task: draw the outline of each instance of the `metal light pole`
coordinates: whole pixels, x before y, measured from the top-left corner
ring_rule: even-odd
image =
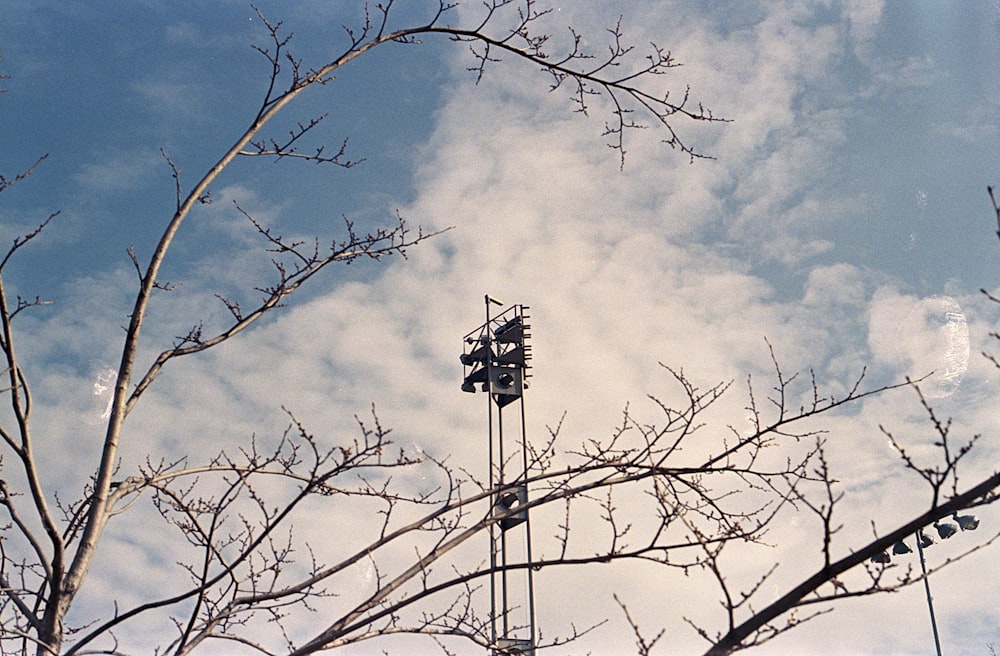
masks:
[[[491,651],[494,656],[535,656],[535,615],[533,593],[533,573],[531,566],[520,568],[521,576],[512,575],[513,566],[532,563],[530,521],[528,510],[527,457],[523,395],[528,385],[530,352],[527,306],[514,305],[491,317],[492,305],[503,305],[501,301],[485,295],[486,322],[466,335],[461,360],[464,367],[463,391],[475,393],[479,389],[487,394],[489,430],[489,466],[491,505],[488,518],[490,543]],[[504,410],[512,406],[519,410],[520,423],[505,431]]]
[[[936,656],[942,656],[939,637],[933,605],[933,599],[930,590],[925,561],[923,543],[926,538],[920,530],[916,535],[916,541],[926,595],[930,616],[931,625],[932,629],[936,652]]]
[[[935,646],[936,656],[942,656],[942,652],[930,588],[924,553],[924,548],[934,544],[934,540],[928,536],[924,534],[924,529],[919,529],[914,535],[919,557]],[[977,530],[980,520],[974,515],[960,515],[956,512],[951,516],[955,523],[947,522],[935,522],[933,526],[942,540],[949,539],[961,530],[962,532]],[[912,549],[903,541],[898,541],[892,548],[892,554],[897,556],[912,553]],[[888,550],[872,556],[871,561],[878,564],[887,565],[891,560]]]

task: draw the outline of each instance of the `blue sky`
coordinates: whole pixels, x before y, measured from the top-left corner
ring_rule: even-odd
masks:
[[[342,436],[373,401],[403,442],[474,466],[481,454],[467,440],[483,428],[482,405],[458,392],[460,337],[481,321],[483,293],[531,306],[535,325],[535,379],[529,395],[530,430],[539,435],[566,412],[564,435],[570,441],[611,433],[627,401],[642,413],[646,393],[671,394],[659,361],[684,370],[703,383],[738,381],[712,420],[718,428],[744,420],[742,380],[768,372],[767,337],[787,371],[814,369],[831,391],[847,389],[865,366],[876,384],[941,367],[940,316],[958,307],[966,320],[970,353],[961,383],[929,382],[941,410],[955,416],[957,430],[987,433],[967,478],[992,470],[997,455],[996,372],[978,355],[998,326],[998,308],[982,301],[979,288],[998,289],[1000,256],[985,186],[1000,185],[1000,6],[995,2],[693,2],[553,2],[553,24],[572,25],[596,44],[621,13],[627,37],[667,47],[684,64],[663,83],[684,88],[730,124],[678,125],[687,141],[715,159],[689,162],[651,130],[631,136],[624,170],[601,136],[605,115],[579,116],[533,67],[507,61],[474,87],[466,51],[445,41],[377,48],[289,107],[275,133],[329,111],[314,140],[333,148],[349,137],[349,156],[366,160],[353,170],[259,161],[237,163],[211,190],[216,201],[191,218],[164,275],[184,285],[153,308],[146,356],[201,319],[218,320],[222,309],[212,296],[267,273],[232,205],[234,199],[285,234],[335,236],[343,214],[369,227],[399,211],[416,225],[455,228],[400,260],[343,268],[317,281],[296,303],[237,343],[169,369],[135,417],[123,466],[183,448],[197,455],[284,427],[283,403],[309,425]],[[100,435],[65,418],[93,418],[92,382],[114,361],[135,280],[126,249],[147,255],[173,208],[173,184],[161,148],[192,183],[253,117],[266,81],[266,61],[249,46],[267,38],[251,8],[243,2],[0,2],[0,72],[11,76],[0,99],[0,171],[9,176],[48,152],[33,178],[4,192],[0,206],[0,240],[7,242],[57,209],[62,214],[4,275],[17,294],[56,301],[21,317],[22,351],[35,379],[38,430],[51,440],[52,485],[75,490],[90,471],[82,462]],[[870,400],[831,420],[832,454],[850,500],[841,550],[868,536],[873,516],[887,529],[927,498],[885,445],[879,422],[906,436],[918,452],[930,448],[912,393]],[[903,654],[928,651],[930,636],[921,589],[849,604],[772,644],[765,653]],[[948,652],[986,653],[1000,609],[987,554],[972,558],[933,580],[938,620]],[[622,581],[630,604],[650,627],[665,624],[678,638],[663,653],[689,653],[700,643],[669,609],[679,597],[711,618],[712,591],[691,591],[682,580],[655,581],[641,572],[595,572],[591,585]],[[342,24],[357,23],[361,2],[260,2],[264,14],[295,32],[294,51],[314,66],[335,55]],[[546,580],[539,618],[556,632],[617,612],[570,580]],[[760,558],[785,560],[786,582],[810,572],[819,547],[793,522],[774,553],[746,555],[748,574]],[[123,527],[108,539],[111,555],[171,561]],[[127,585],[108,560],[95,566],[92,600]],[[614,622],[586,645],[601,654],[622,639]],[[422,15],[426,2],[401,2],[403,20]],[[997,525],[1000,515],[985,509],[983,523]]]

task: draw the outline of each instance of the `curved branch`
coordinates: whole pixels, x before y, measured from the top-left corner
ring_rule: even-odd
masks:
[[[983,498],[991,495],[1000,485],[1000,472],[984,480],[972,488],[940,505],[932,508],[918,517],[851,554],[823,568],[797,585],[784,595],[727,633],[706,652],[706,656],[722,656],[738,649],[747,638],[782,615],[803,604],[806,597],[829,581],[861,564],[924,527],[953,513],[975,505]]]

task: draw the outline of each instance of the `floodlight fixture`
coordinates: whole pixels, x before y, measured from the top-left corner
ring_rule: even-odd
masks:
[[[460,360],[463,365],[468,366],[473,366],[479,364],[485,365],[488,359],[492,357],[492,351],[488,345],[483,345],[467,353],[460,354]]]
[[[505,531],[527,520],[527,510],[521,507],[527,503],[528,490],[526,485],[518,484],[498,495],[494,513],[498,516],[501,529]]]
[[[496,641],[494,654],[498,656],[533,656],[535,653],[533,642],[529,640],[521,639],[502,638]]]
[[[521,316],[516,316],[493,331],[494,339],[501,343],[511,343],[523,341],[523,325]]]
[[[919,544],[921,548],[927,548],[935,543],[932,537],[928,536],[921,529],[918,533]]]
[[[522,369],[517,367],[495,367],[488,369],[489,380],[488,387],[497,406],[502,408],[522,397],[524,385]]]
[[[955,524],[948,522],[934,523],[934,526],[941,539],[947,539],[958,533],[958,528]]]
[[[953,517],[963,531],[972,531],[977,529],[979,525],[979,518],[973,515],[964,515],[960,516],[955,513]]]
[[[899,541],[893,546],[892,550],[893,554],[897,555],[901,555],[911,553],[912,549],[903,541]]]
[[[891,557],[887,551],[883,551],[874,555],[870,558],[871,562],[881,564],[887,564],[891,561]]]
[[[462,391],[472,393],[476,393],[476,383],[481,383],[484,392],[489,388],[488,379],[488,369],[485,367],[480,367],[473,370],[469,375],[465,377],[461,386]]]
[[[489,308],[491,304],[500,304],[499,300],[487,295],[487,322],[465,336],[466,349],[459,357],[466,373],[461,388],[465,392],[474,392],[480,389],[489,393],[496,405],[502,408],[520,399],[528,385],[531,353],[528,318],[523,305],[513,306],[494,317],[490,317]]]

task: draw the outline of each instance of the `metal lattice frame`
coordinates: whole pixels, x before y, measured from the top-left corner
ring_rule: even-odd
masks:
[[[528,500],[524,391],[528,386],[530,354],[527,306],[513,305],[491,317],[491,306],[503,304],[487,294],[485,298],[486,322],[465,336],[461,360],[464,366],[463,392],[487,392],[489,425],[489,466],[492,497],[490,524],[490,552],[491,638],[493,655],[533,655],[536,634],[532,567],[521,568],[513,575],[511,566],[531,561],[531,533],[529,512],[525,506]],[[505,412],[513,407],[519,416],[519,425],[505,427]]]

